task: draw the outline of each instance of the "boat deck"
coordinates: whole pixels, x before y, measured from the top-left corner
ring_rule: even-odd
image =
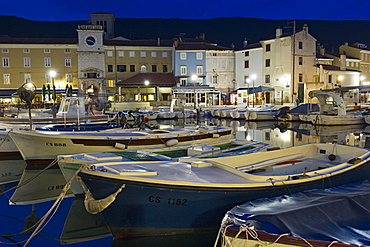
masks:
[[[212,160],[195,160],[187,162],[167,162],[169,161],[147,162],[141,164],[133,162],[126,162],[100,163],[97,167],[98,173],[105,173],[107,177],[118,175],[117,178],[124,179],[131,176],[140,177],[154,181],[170,181],[176,183],[181,183],[185,181],[188,183],[198,183],[206,186],[210,186],[218,184],[231,184],[238,185],[249,183],[266,183],[267,180],[284,181],[292,179],[294,180],[322,175],[336,171],[332,168],[342,163],[329,161],[324,158],[291,159],[291,162],[283,162],[272,164],[267,164],[251,169],[239,168],[241,169],[228,169],[219,164],[212,162]]]

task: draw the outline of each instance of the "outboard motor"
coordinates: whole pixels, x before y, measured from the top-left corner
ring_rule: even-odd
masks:
[[[276,114],[275,118],[283,117],[287,117],[287,109],[284,107],[283,107],[279,109]]]

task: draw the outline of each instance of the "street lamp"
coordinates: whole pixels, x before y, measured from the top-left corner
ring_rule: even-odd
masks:
[[[247,99],[247,107],[249,107],[249,92],[250,82],[250,78],[248,78],[250,77],[246,78],[246,82],[248,86]]]
[[[53,97],[52,95],[53,101],[53,107],[52,111],[54,119],[56,117],[55,104],[55,102],[54,95],[57,93],[53,91],[57,90],[55,88],[54,79],[56,75],[56,72],[53,70],[49,72],[50,77],[51,77],[53,92]]]
[[[146,87],[146,98],[147,100],[145,101],[149,101],[148,88],[148,87],[150,83],[148,80],[145,80],[144,83]]]
[[[196,98],[197,100],[196,93],[195,84],[198,78],[198,76],[194,74],[194,75],[191,76],[191,78],[193,81],[194,97],[194,109],[198,108],[197,107],[196,100],[197,102]]]
[[[337,78],[337,80],[339,84],[336,84],[336,86],[341,87],[342,83],[342,82],[344,78],[342,75],[339,75]]]
[[[254,74],[251,75],[251,76],[253,87],[253,108],[255,105],[255,96],[254,93],[255,95],[254,86],[254,80],[256,79],[256,75]]]
[[[29,82],[25,83],[21,86],[21,87],[17,89],[17,92],[19,96],[21,99],[22,100],[26,101],[27,104],[29,109],[28,114],[29,112],[30,127],[32,130],[32,120],[31,116],[32,100],[34,99],[36,91],[36,87],[33,83]]]

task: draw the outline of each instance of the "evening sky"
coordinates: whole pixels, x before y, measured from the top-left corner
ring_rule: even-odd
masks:
[[[210,1],[194,0],[122,0],[110,0],[106,1],[98,0],[64,0],[60,1],[40,0],[6,0],[2,2],[0,15],[7,15],[21,17],[29,20],[42,21],[76,21],[89,19],[89,13],[103,12],[112,13],[117,18],[170,18],[193,19],[208,19],[220,17],[246,17],[279,20],[293,19],[297,20],[301,19],[310,20],[370,20],[370,0],[328,0],[324,1],[316,0],[258,0],[214,0]]]

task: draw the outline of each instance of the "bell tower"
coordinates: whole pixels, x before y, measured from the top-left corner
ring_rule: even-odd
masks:
[[[91,25],[99,25],[103,27],[104,33],[104,39],[110,39],[114,38],[114,26],[115,18],[113,14],[109,13],[90,13],[90,21]]]
[[[106,97],[105,63],[104,46],[103,40],[103,36],[104,32],[102,25],[79,25],[77,30],[78,34],[78,43],[77,50],[78,68],[79,90],[79,94],[86,94],[93,95],[97,98]]]

